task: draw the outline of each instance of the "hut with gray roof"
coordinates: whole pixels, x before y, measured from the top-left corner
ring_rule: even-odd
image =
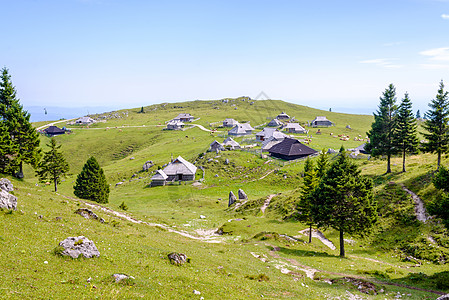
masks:
[[[235,127],[233,126],[240,124],[234,119],[230,118],[226,118],[223,122],[223,127]]]
[[[168,176],[167,181],[187,181],[194,180],[197,168],[197,167],[180,156],[179,156],[167,165],[162,171]]]
[[[168,176],[161,170],[157,170],[155,175],[153,175],[151,179],[151,183],[150,185],[151,187],[158,186],[164,186],[166,183],[167,178],[168,180]]]
[[[256,134],[256,141],[262,142],[263,141],[273,136],[279,139],[287,137],[286,135],[275,128],[271,128],[265,127],[262,131]]]
[[[304,128],[298,123],[287,123],[285,127],[283,129],[290,133],[299,133],[306,134],[308,131]]]
[[[182,130],[184,128],[185,124],[183,122],[175,120],[172,120],[168,122],[165,129],[168,130]]]
[[[224,146],[220,143],[218,141],[214,140],[210,145],[209,149],[208,151],[210,152],[223,151],[225,150]]]
[[[187,113],[182,113],[180,114],[172,120],[175,120],[173,121],[186,122],[191,122],[195,119],[194,118],[191,114]]]
[[[334,123],[329,120],[324,116],[318,116],[311,122],[311,126],[314,127],[329,127],[334,125]]]
[[[233,150],[242,148],[241,147],[239,143],[238,143],[230,137],[229,137],[224,140],[223,145],[226,149]]]
[[[284,112],[280,113],[276,118],[279,120],[286,120],[290,119],[290,116],[288,115]]]
[[[243,123],[245,124],[238,124],[231,129],[228,133],[228,135],[241,136],[248,135],[252,134],[252,133],[255,129],[251,127],[252,126],[248,123]]]
[[[283,125],[283,123],[277,119],[275,119],[277,118],[273,119],[266,125],[269,127],[279,127]]]

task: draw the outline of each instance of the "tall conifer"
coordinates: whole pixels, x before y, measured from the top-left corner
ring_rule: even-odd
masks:
[[[441,159],[441,155],[449,151],[449,106],[448,91],[444,91],[444,85],[442,80],[435,99],[431,100],[429,104],[430,110],[425,113],[426,120],[422,126],[428,131],[422,133],[428,142],[423,144],[423,148],[425,152],[437,153],[437,170],[439,170]]]
[[[396,90],[393,84],[391,83],[380,98],[380,103],[378,111],[374,115],[374,121],[371,129],[367,134],[369,138],[369,143],[366,144],[365,149],[374,156],[385,155],[387,158],[387,168],[386,173],[391,173],[391,168],[390,164],[391,156],[397,153],[397,149],[395,146],[395,139],[394,134],[396,126],[396,116],[397,112],[396,97]]]
[[[406,157],[406,153],[411,153],[416,152],[418,147],[417,126],[416,120],[413,114],[412,108],[412,104],[409,98],[408,93],[405,93],[404,99],[402,99],[401,103],[398,110],[397,118],[397,122],[396,133],[395,138],[398,149],[400,149],[402,153],[403,159],[403,172],[406,172],[405,163]]]

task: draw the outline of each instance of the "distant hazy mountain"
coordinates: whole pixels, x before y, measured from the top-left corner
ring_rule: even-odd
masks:
[[[31,122],[45,121],[49,121],[63,119],[69,119],[73,118],[80,117],[90,114],[101,113],[116,110],[118,109],[115,107],[82,107],[72,108],[58,107],[46,106],[48,107],[40,106],[24,106],[24,109],[28,111],[31,115]]]

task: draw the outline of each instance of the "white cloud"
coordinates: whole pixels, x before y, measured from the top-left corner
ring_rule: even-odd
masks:
[[[443,14],[440,16],[444,19],[448,19],[449,21],[449,14]]]
[[[388,68],[400,68],[403,66],[396,64],[395,65],[392,61],[392,59],[387,59],[384,58],[380,59],[376,59],[366,60],[360,61],[360,63],[367,64],[373,64],[381,67]]]
[[[430,60],[445,61],[449,61],[449,47],[441,47],[443,48],[439,48],[431,49],[420,52],[420,54],[424,56],[428,56]]]
[[[443,70],[448,69],[449,71],[449,65],[445,64],[421,64],[420,66],[425,69],[434,70]]]

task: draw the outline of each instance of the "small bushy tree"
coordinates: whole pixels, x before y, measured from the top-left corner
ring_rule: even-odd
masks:
[[[44,152],[44,156],[42,161],[38,165],[38,169],[36,173],[40,181],[44,182],[48,180],[52,180],[54,184],[55,192],[57,192],[57,186],[60,182],[61,177],[65,176],[69,169],[69,166],[65,159],[63,155],[59,150],[61,147],[61,145],[57,145],[55,138],[52,138],[47,146],[50,148],[48,152]]]
[[[94,157],[90,157],[85,164],[81,172],[77,177],[76,182],[74,188],[74,193],[77,197],[94,201],[100,203],[108,203],[108,198],[110,189],[105,177],[104,172]]]
[[[438,189],[444,190],[445,192],[449,192],[449,169],[447,169],[443,166],[441,166],[439,170],[436,174],[434,178],[433,177],[433,182],[434,186]]]
[[[355,234],[362,234],[371,227],[377,221],[377,203],[374,198],[373,193],[373,182],[368,178],[361,176],[357,166],[348,159],[342,147],[338,158],[330,167],[316,189],[311,194],[311,214],[314,221],[319,227],[331,227],[340,232],[340,256],[345,257],[344,242],[344,233]]]

